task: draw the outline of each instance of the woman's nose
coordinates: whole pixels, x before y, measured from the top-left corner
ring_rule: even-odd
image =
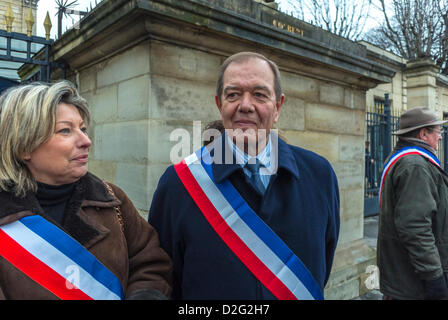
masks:
[[[89,148],[91,145],[91,141],[86,132],[80,130],[79,141],[78,139],[78,144],[80,148]]]

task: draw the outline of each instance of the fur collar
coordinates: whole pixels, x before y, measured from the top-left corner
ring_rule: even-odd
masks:
[[[80,215],[80,208],[92,206],[99,208],[111,208],[121,204],[120,200],[110,194],[107,190],[103,181],[91,173],[88,173],[78,180],[72,195],[67,204],[64,221],[62,226],[58,224],[45,214],[38,201],[34,193],[28,193],[24,198],[19,198],[8,192],[0,192],[0,225],[6,224],[14,221],[26,216],[37,214],[42,216],[64,230],[76,239],[83,244],[88,243],[106,232],[98,226],[94,226],[88,222],[85,216]]]

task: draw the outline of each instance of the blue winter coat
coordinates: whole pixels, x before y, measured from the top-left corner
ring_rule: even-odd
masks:
[[[336,175],[326,159],[310,151],[290,145],[279,139],[278,148],[279,157],[277,174],[273,175],[263,197],[259,195],[247,181],[241,166],[237,164],[212,164],[213,175],[217,183],[229,178],[233,185],[252,208],[289,247],[301,260],[313,275],[322,291],[328,279],[330,273],[339,232],[339,193]],[[255,277],[227,246],[215,232],[191,198],[172,166],[169,166],[161,178],[153,198],[148,220],[158,232],[162,248],[166,250],[173,260],[174,268],[173,299],[275,299],[271,292],[259,281]]]

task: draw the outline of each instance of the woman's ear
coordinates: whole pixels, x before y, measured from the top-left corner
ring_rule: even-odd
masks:
[[[24,155],[20,158],[24,161],[29,161],[31,158],[30,154],[26,154]]]

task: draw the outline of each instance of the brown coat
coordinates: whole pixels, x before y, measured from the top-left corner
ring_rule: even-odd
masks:
[[[88,173],[78,181],[72,196],[67,205],[66,214],[62,227],[45,215],[34,194],[29,194],[24,198],[16,198],[5,192],[0,192],[0,226],[30,215],[38,214],[57,225],[83,245],[100,261],[117,276],[121,283],[126,297],[139,290],[146,289],[157,294],[161,292],[164,296],[169,296],[171,292],[171,278],[172,264],[170,258],[160,247],[157,232],[140,215],[124,192],[115,185],[109,183],[116,197],[110,194],[102,181],[93,175]],[[55,295],[35,282],[0,255],[0,299],[58,299]],[[124,226],[123,233],[117,212],[114,207],[119,206]]]

